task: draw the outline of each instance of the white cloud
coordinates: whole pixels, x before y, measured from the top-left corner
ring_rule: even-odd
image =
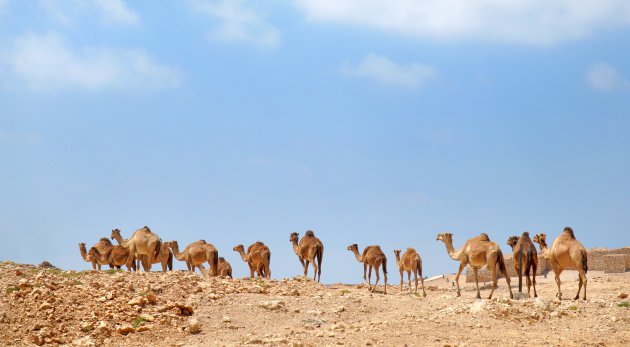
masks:
[[[586,81],[593,89],[601,91],[615,91],[630,90],[630,81],[619,73],[616,68],[606,63],[602,62],[594,65],[586,72]]]
[[[76,24],[77,21],[84,20],[92,15],[99,17],[106,24],[137,25],[140,21],[139,16],[127,6],[123,0],[39,0],[40,5],[52,20],[63,25],[70,26]]]
[[[81,89],[96,90],[107,89],[128,91],[161,88],[170,88],[178,86],[180,82],[180,74],[174,69],[154,62],[143,50],[131,49],[116,49],[104,47],[83,47],[76,49],[72,48],[58,35],[53,33],[43,35],[29,34],[16,38],[7,50],[0,52],[0,69],[5,71],[5,85],[24,85],[30,89],[40,90]]]
[[[296,6],[304,12],[309,20],[375,28],[411,37],[441,40],[446,39],[477,39],[545,45],[587,37],[601,30],[630,25],[630,0],[514,0],[510,1],[498,0],[399,0],[395,1],[383,0],[295,0]]]
[[[407,65],[401,65],[396,63],[385,57],[370,53],[363,58],[360,62],[355,65],[351,64],[345,64],[341,70],[344,75],[348,76],[366,78],[372,79],[382,83],[409,88],[417,88],[423,85],[429,80],[435,77],[437,73],[433,67],[418,63],[414,63]]]
[[[216,28],[210,32],[210,37],[216,40],[232,42],[237,41],[255,44],[261,46],[272,47],[277,45],[280,40],[280,34],[279,30],[267,22],[265,17],[252,8],[245,0],[224,0],[217,2],[212,2],[201,0],[195,0],[191,2],[193,8],[197,11],[213,18],[217,23]]]

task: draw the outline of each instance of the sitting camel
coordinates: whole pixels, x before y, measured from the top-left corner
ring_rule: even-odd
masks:
[[[426,297],[426,293],[423,280],[422,273],[422,261],[420,256],[414,248],[408,248],[403,255],[402,260],[400,257],[400,250],[394,250],[394,252],[399,270],[401,279],[400,281],[401,293],[403,290],[403,271],[407,272],[409,284],[409,290],[411,294],[411,280],[410,276],[413,271],[415,282],[415,291],[417,294],[418,288],[418,277],[420,277],[423,292],[423,296]]]
[[[467,264],[471,265],[474,272],[477,291],[477,298],[481,298],[478,282],[478,269],[485,264],[491,272],[493,280],[493,284],[492,289],[488,298],[491,299],[494,291],[498,286],[496,269],[498,264],[499,269],[504,276],[506,280],[510,294],[510,298],[514,298],[510,286],[510,279],[507,272],[503,255],[498,245],[490,240],[487,234],[483,233],[478,236],[468,240],[462,248],[458,250],[454,250],[452,242],[452,233],[439,233],[436,239],[444,242],[447,252],[452,259],[461,262],[455,280],[457,288],[457,297],[461,296],[460,289],[458,281],[462,271]]]
[[[226,261],[224,257],[219,257],[218,262],[218,276],[224,277],[228,277],[232,278],[232,268],[229,262]]]
[[[513,236],[508,239],[507,244],[513,248],[513,258],[514,266],[519,278],[519,293],[522,293],[522,275],[524,270],[526,278],[528,293],[528,297],[531,297],[530,292],[530,288],[533,283],[534,297],[537,297],[536,286],[536,276],[538,264],[538,255],[534,244],[530,238],[528,232],[524,232],[521,237]],[[534,280],[530,279],[530,270],[531,270],[533,274],[532,276]]]
[[[322,263],[324,247],[322,242],[315,236],[313,231],[308,230],[300,241],[298,232],[291,233],[290,238],[290,242],[292,242],[294,251],[303,267],[305,277],[307,274],[309,263],[313,263],[314,275],[313,280],[320,281],[321,273],[321,263]]]
[[[97,263],[114,265],[113,268],[120,269],[122,265],[126,266],[128,271],[136,270],[135,266],[137,265],[133,261],[131,267],[127,267],[128,261],[129,251],[120,245],[117,245],[112,247],[111,251],[109,253],[101,254],[96,247],[92,247],[88,253],[91,258],[97,261]]]
[[[584,289],[583,300],[586,300],[586,293],[587,281],[586,274],[588,269],[587,252],[583,246],[575,237],[572,228],[565,227],[562,234],[554,240],[548,254],[548,258],[555,274],[555,278],[558,288],[557,298],[562,299],[560,275],[564,269],[576,269],[579,274],[579,278],[578,291],[574,299],[575,300],[579,299],[579,295],[583,285]]]
[[[146,226],[135,231],[131,238],[124,240],[121,235],[119,229],[112,230],[111,239],[116,239],[118,243],[130,252],[127,267],[130,268],[135,259],[140,259],[143,255],[147,256],[147,260],[143,263],[145,271],[150,271],[152,264],[156,263],[156,259],[161,259],[160,263],[162,264],[162,270],[166,273],[168,261],[168,257],[163,257],[162,243],[161,239]]]
[[[184,251],[180,253],[177,241],[172,241],[165,243],[171,250],[176,259],[185,262],[189,271],[195,272],[195,267],[199,268],[200,272],[204,273],[206,269],[202,266],[204,262],[208,262],[210,269],[208,275],[215,276],[218,272],[218,251],[215,246],[203,240],[199,240],[189,244],[184,250]]]
[[[248,264],[250,271],[250,278],[254,277],[257,272],[259,277],[263,277],[270,278],[270,261],[271,253],[268,247],[261,242],[257,241],[248,247],[247,252],[245,253],[243,244],[238,245],[233,248],[234,251],[238,252],[244,262]]]
[[[353,244],[347,247],[347,250],[353,252],[357,260],[364,264],[364,273],[363,277],[368,285],[368,289],[372,292],[374,292],[380,278],[379,273],[379,267],[383,265],[384,283],[384,294],[387,294],[387,271],[386,267],[387,261],[386,257],[380,246],[374,245],[366,247],[360,255],[357,244]],[[371,274],[374,267],[376,275],[376,281],[373,287],[371,285]],[[366,279],[366,270],[369,268],[368,274]]]

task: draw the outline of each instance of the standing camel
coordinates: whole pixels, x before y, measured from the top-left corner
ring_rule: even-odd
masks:
[[[160,257],[161,254],[162,240],[146,226],[135,231],[130,239],[124,240],[122,237],[119,229],[112,230],[111,239],[116,239],[119,244],[129,250],[130,254],[127,267],[131,267],[131,263],[136,259],[140,259],[140,256],[145,255],[147,256],[146,265],[143,262],[143,266],[145,265],[145,271],[150,271],[153,263]],[[168,260],[167,258],[161,260],[162,268],[164,272],[166,272]]]
[[[548,256],[551,266],[555,274],[555,278],[558,288],[557,298],[562,299],[560,275],[564,269],[576,269],[579,274],[579,278],[578,291],[574,299],[575,300],[579,299],[579,295],[583,285],[584,289],[583,300],[586,300],[586,293],[587,281],[586,274],[588,269],[587,258],[587,251],[579,241],[575,237],[572,228],[566,226],[561,235],[555,239],[549,251]]]
[[[87,262],[91,263],[94,270],[101,270],[101,265],[108,265],[113,269],[113,264],[106,259],[101,258],[92,256],[87,250],[85,243],[79,243],[79,247],[82,258]],[[100,240],[91,248],[97,249],[101,249],[103,253],[109,256],[113,246],[105,237]],[[109,245],[106,244],[109,243]]]
[[[403,290],[403,271],[406,271],[408,276],[409,288],[411,294],[411,274],[413,271],[415,282],[415,291],[417,294],[418,288],[418,277],[420,277],[421,282],[422,286],[423,296],[426,297],[426,293],[422,273],[422,261],[420,256],[414,248],[407,248],[406,252],[403,255],[402,260],[400,257],[400,250],[394,250],[394,252],[399,270],[401,279],[400,281],[401,293]]]
[[[313,263],[314,275],[313,279],[320,283],[321,271],[321,263],[322,263],[324,247],[322,242],[315,236],[313,231],[308,230],[300,241],[298,232],[291,233],[290,240],[293,246],[293,249],[303,267],[305,277],[307,274],[309,263]]]
[[[218,272],[218,251],[214,245],[206,242],[204,239],[190,243],[180,254],[177,241],[166,242],[167,247],[171,249],[173,254],[177,260],[185,261],[189,271],[195,271],[195,267],[199,268],[200,272],[204,273],[206,269],[202,266],[204,262],[208,262],[210,269],[208,275],[215,276]]]
[[[541,233],[534,235],[533,242],[534,242],[539,244],[540,250],[540,254],[546,258],[548,251],[548,247],[546,243],[546,234],[542,233]]]
[[[452,242],[452,233],[439,233],[436,239],[444,242],[447,252],[452,259],[461,262],[455,280],[457,288],[457,297],[461,296],[459,284],[459,278],[464,267],[469,264],[472,266],[474,272],[477,292],[477,298],[481,298],[478,282],[478,269],[485,264],[491,272],[493,280],[493,284],[492,289],[488,298],[491,299],[494,291],[498,286],[496,269],[498,264],[499,269],[504,276],[506,280],[510,294],[510,298],[514,298],[510,286],[510,279],[507,272],[503,255],[498,245],[490,240],[487,234],[483,233],[478,236],[468,240],[462,248],[458,250],[454,250]]]
[[[353,252],[357,260],[364,265],[364,273],[363,277],[368,285],[368,289],[372,292],[374,292],[380,278],[379,273],[379,267],[383,265],[384,283],[384,294],[387,294],[387,271],[386,267],[387,261],[386,256],[379,246],[376,245],[368,246],[363,250],[362,254],[359,253],[357,244],[353,244],[347,247],[347,250]],[[371,285],[371,276],[373,267],[375,269],[376,277],[376,281],[373,287]],[[369,268],[368,274],[366,279],[366,270]]]
[[[524,232],[521,237],[513,236],[508,239],[507,244],[513,248],[513,258],[514,266],[519,278],[519,293],[522,293],[522,280],[523,268],[525,273],[527,283],[528,297],[531,297],[530,292],[530,288],[533,283],[534,297],[537,297],[536,286],[536,277],[538,265],[538,255],[534,244],[530,238],[528,232]],[[533,279],[530,279],[530,270],[532,271],[533,275],[532,274]]]
[[[127,266],[128,262],[129,255],[129,251],[122,246],[118,245],[114,245],[109,253],[100,253],[96,247],[92,247],[89,252],[89,256],[93,259],[102,264],[108,264],[113,265],[114,268],[120,269],[122,265]],[[135,262],[132,262],[132,266],[127,268],[128,271],[136,270],[136,266]]]
[[[240,254],[242,260],[248,264],[250,271],[250,278],[254,278],[255,273],[257,273],[259,277],[263,277],[270,278],[270,261],[271,253],[268,247],[264,243],[257,241],[248,247],[247,252],[244,251],[244,247],[241,243],[232,249]]]

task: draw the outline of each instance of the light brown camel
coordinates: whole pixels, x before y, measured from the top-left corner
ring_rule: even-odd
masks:
[[[546,234],[542,233],[541,233],[534,235],[533,242],[534,242],[539,244],[540,250],[540,254],[546,258],[548,253],[548,247],[546,243]]]
[[[79,243],[79,246],[82,258],[87,262],[91,263],[94,270],[101,270],[101,265],[109,265],[110,268],[113,268],[113,264],[105,259],[98,257],[94,257],[89,254],[86,249],[85,243]],[[102,249],[105,254],[109,255],[113,247],[111,243],[108,239],[103,238],[98,242],[91,248]]]
[[[219,257],[218,262],[218,276],[224,277],[228,277],[232,278],[232,269],[230,263],[226,261],[224,257]]]
[[[291,233],[290,238],[290,242],[292,243],[294,251],[303,267],[305,277],[307,274],[309,263],[313,263],[314,275],[313,279],[320,283],[321,271],[321,263],[322,263],[324,247],[322,242],[315,236],[313,231],[308,230],[300,241],[298,232]]]
[[[452,259],[461,262],[455,280],[457,288],[457,297],[461,296],[459,284],[459,278],[463,269],[466,265],[470,264],[474,272],[477,291],[477,298],[481,298],[478,282],[478,269],[485,264],[491,272],[493,280],[493,284],[492,289],[488,298],[491,299],[494,291],[498,286],[497,282],[497,266],[506,279],[511,299],[513,296],[510,285],[510,279],[507,272],[503,255],[498,245],[490,240],[487,234],[483,234],[468,240],[462,248],[458,250],[453,249],[452,233],[439,233],[435,239],[444,242],[447,252]]]
[[[162,265],[165,260],[166,266],[166,270],[163,267],[163,271],[168,271],[172,271],[173,267],[173,255],[171,249],[163,243],[160,248],[160,252],[157,258],[155,258],[153,264],[160,264]],[[138,262],[136,266],[139,268],[141,262],[146,269],[146,264],[148,261],[148,257],[145,255],[141,255],[137,261]]]
[[[555,274],[555,278],[558,288],[557,298],[562,299],[560,273],[566,269],[576,269],[579,274],[579,278],[578,291],[574,299],[575,300],[579,299],[580,289],[584,286],[583,300],[586,300],[586,293],[587,281],[586,274],[588,269],[587,252],[583,246],[575,237],[573,231],[570,227],[565,227],[561,235],[555,239],[549,251],[548,258]]]
[[[528,232],[524,232],[521,237],[513,236],[508,239],[507,244],[513,248],[513,260],[515,269],[519,279],[519,292],[522,293],[522,279],[523,269],[524,269],[527,285],[528,297],[531,297],[530,288],[533,284],[534,293],[534,297],[537,297],[536,286],[536,276],[538,265],[538,255],[535,246],[530,237]],[[533,274],[533,279],[530,279],[530,269]]]
[[[363,279],[368,283],[368,288],[372,293],[375,290],[380,278],[379,273],[379,267],[383,265],[384,283],[384,294],[387,294],[387,271],[386,267],[387,261],[385,254],[378,245],[367,246],[360,255],[357,244],[353,244],[347,247],[347,250],[353,252],[357,260],[364,264],[364,272]],[[376,281],[373,287],[371,285],[371,276],[373,267],[375,269],[376,277]],[[368,274],[366,279],[366,270],[369,268]]]
[[[99,263],[104,264],[108,264],[113,265],[114,268],[119,269],[124,265],[126,266],[128,271],[136,270],[135,266],[137,265],[133,261],[131,267],[127,266],[128,263],[129,251],[122,246],[118,245],[114,245],[109,253],[101,254],[96,247],[92,247],[88,253],[91,259],[95,259]]]
[[[255,273],[257,273],[259,277],[263,277],[270,278],[270,261],[271,253],[268,247],[262,242],[258,241],[248,247],[247,252],[244,251],[244,247],[242,244],[234,247],[233,250],[239,253],[243,261],[248,264],[250,271],[250,278],[254,277]]]
[[[401,260],[400,255],[401,250],[394,250],[396,258],[396,262],[398,266],[401,278],[400,282],[401,292],[403,291],[403,271],[407,272],[409,285],[409,290],[411,294],[411,274],[413,271],[415,283],[415,291],[417,294],[418,288],[418,277],[420,277],[421,282],[422,286],[423,296],[426,297],[426,293],[423,280],[422,273],[422,261],[420,256],[414,248],[407,248],[406,252],[403,255]]]
[[[145,271],[150,271],[153,263],[160,257],[161,253],[162,243],[161,239],[146,226],[135,231],[130,239],[124,240],[122,237],[119,229],[112,230],[111,239],[116,239],[119,244],[129,250],[131,256],[129,257],[127,267],[131,267],[131,263],[136,259],[140,259],[143,254],[147,256]],[[162,270],[166,273],[168,258],[167,258],[161,260]]]
[[[195,267],[199,268],[200,272],[205,273],[205,269],[203,265],[204,262],[208,262],[210,269],[208,275],[215,276],[218,272],[218,251],[214,245],[206,242],[205,240],[199,240],[189,244],[182,253],[179,250],[178,241],[172,241],[165,243],[171,250],[176,259],[185,262],[189,271],[195,272]]]

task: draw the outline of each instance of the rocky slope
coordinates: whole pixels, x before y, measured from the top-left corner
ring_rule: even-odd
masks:
[[[589,272],[588,301],[572,301],[577,285],[574,274],[568,271],[563,278],[564,300],[554,299],[556,287],[552,278],[538,277],[539,298],[510,300],[503,281],[492,300],[475,300],[474,285],[460,283],[464,288],[461,299],[455,297],[451,275],[427,283],[427,297],[399,292],[399,286],[389,286],[387,296],[380,293],[371,294],[361,285],[320,285],[301,277],[279,280],[221,279],[180,271],[164,273],[130,273],[119,271],[75,272],[2,262],[0,268],[0,345],[6,346],[70,344],[84,346],[126,345],[139,346],[238,345],[242,344],[303,346],[330,345],[497,345],[516,344],[539,345],[630,345],[630,310],[626,294],[630,288],[630,273],[608,274]],[[398,274],[390,273],[390,281],[398,283]],[[488,284],[482,291],[482,296],[488,296]]]

